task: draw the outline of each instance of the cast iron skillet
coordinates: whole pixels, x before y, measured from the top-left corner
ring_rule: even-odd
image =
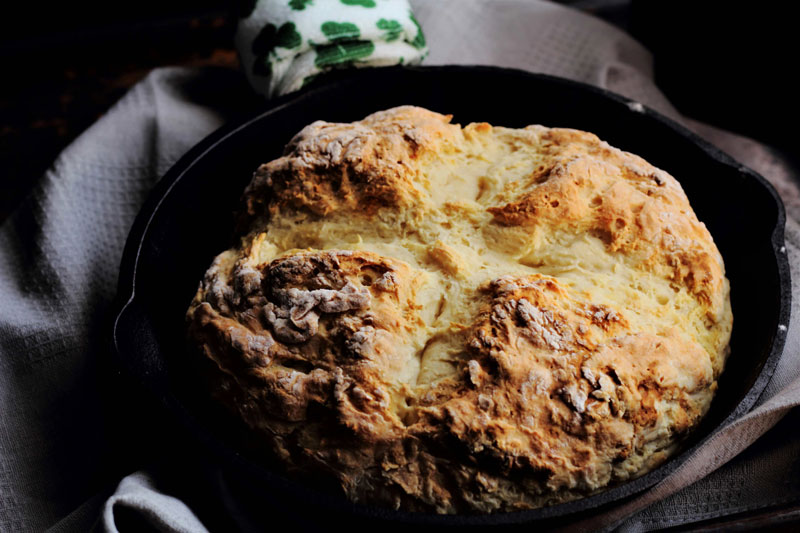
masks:
[[[270,109],[241,123],[223,127],[193,148],[160,180],[136,220],[124,250],[118,289],[118,311],[113,329],[113,343],[121,364],[165,405],[234,480],[222,497],[263,507],[267,501],[286,513],[296,510],[308,526],[332,524],[431,527],[454,526],[465,527],[547,525],[561,523],[631,498],[669,475],[720,426],[752,408],[770,378],[783,348],[789,316],[790,280],[783,233],[785,213],[777,193],[763,178],[665,117],[612,93],[567,80],[508,69],[484,67],[390,68],[352,71],[275,101]],[[284,479],[245,445],[246,433],[208,400],[196,383],[185,345],[184,314],[202,276],[214,256],[232,243],[233,213],[255,167],[280,155],[284,144],[304,126],[316,120],[354,121],[372,112],[402,104],[413,104],[453,115],[456,123],[480,121],[511,127],[539,124],[589,130],[614,146],[637,154],[679,179],[700,219],[707,225],[724,258],[731,285],[734,322],[731,353],[709,413],[676,456],[649,474],[578,501],[530,511],[479,516],[444,516],[401,512],[352,504],[321,489]]]

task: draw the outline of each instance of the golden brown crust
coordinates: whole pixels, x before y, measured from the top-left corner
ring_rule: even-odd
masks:
[[[238,289],[221,305],[202,302],[190,311],[190,334],[203,348],[207,356],[235,380],[247,380],[239,386],[251,388],[258,395],[251,425],[262,425],[261,417],[294,422],[306,420],[309,404],[334,405],[342,424],[368,438],[378,437],[400,423],[386,407],[393,384],[386,378],[400,372],[407,363],[393,346],[405,343],[404,333],[413,328],[413,274],[407,265],[365,252],[327,251],[312,253],[301,253],[276,259],[260,271],[241,266],[232,270],[232,285]],[[216,283],[215,272],[205,280],[208,287]]]
[[[311,124],[298,133],[286,147],[284,156],[260,167],[245,192],[246,210],[250,217],[276,213],[281,209],[304,209],[321,216],[341,209],[374,211],[387,206],[407,206],[420,196],[415,182],[422,160],[440,150],[460,135],[460,127],[449,124],[450,117],[413,107],[402,107],[373,114],[362,121],[350,124],[338,124],[319,121]],[[270,199],[264,206],[263,199]]]
[[[514,191],[514,198],[505,205],[487,208],[497,222],[506,225],[569,227],[570,231],[594,234],[600,237],[612,251],[619,252],[646,266],[657,270],[679,283],[688,285],[692,292],[713,306],[721,304],[723,273],[717,250],[706,227],[697,220],[682,190],[672,177],[638,157],[612,148],[592,134],[574,130],[552,129],[541,134],[543,152],[550,155],[549,164],[538,168],[532,173],[529,180]]]
[[[661,463],[707,411],[725,360],[732,320],[723,262],[706,228],[698,221],[678,183],[666,173],[583,132],[532,126],[517,131],[478,123],[463,128],[449,123],[450,117],[417,108],[403,107],[374,114],[355,124],[313,123],[294,138],[281,158],[260,167],[244,195],[246,230],[240,246],[220,254],[206,274],[187,315],[190,339],[216,366],[216,395],[258,433],[288,470],[334,478],[352,500],[407,509],[454,513],[526,509],[576,498],[644,473]]]

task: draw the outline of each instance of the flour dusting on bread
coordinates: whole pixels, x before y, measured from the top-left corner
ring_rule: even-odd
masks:
[[[240,227],[246,228],[236,246],[220,254],[208,270],[187,313],[190,341],[213,363],[217,396],[265,442],[290,473],[333,478],[352,501],[414,511],[482,513],[528,509],[575,499],[645,473],[664,462],[708,410],[727,356],[732,323],[728,283],[719,251],[674,178],[639,157],[616,149],[587,132],[538,126],[515,129],[476,123],[461,127],[446,116],[417,107],[405,106],[379,112],[352,124],[312,123],[292,138],[282,157],[261,166],[244,193]]]

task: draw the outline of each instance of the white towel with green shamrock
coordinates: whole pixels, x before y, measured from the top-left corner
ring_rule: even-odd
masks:
[[[422,31],[411,11],[408,0],[256,0],[250,13],[243,13],[237,28],[236,43],[242,64],[250,82],[256,91],[268,97],[273,97],[299,89],[324,71],[337,68],[419,63],[428,52]]]

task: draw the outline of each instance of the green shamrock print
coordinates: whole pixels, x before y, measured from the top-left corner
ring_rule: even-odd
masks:
[[[267,55],[273,52],[276,47],[291,49],[301,45],[302,39],[293,22],[287,22],[279,28],[272,24],[265,25],[254,40],[252,46],[253,53],[257,55]]]
[[[379,29],[387,31],[386,32],[383,39],[387,42],[391,42],[398,39],[402,33],[403,29],[401,23],[395,20],[388,20],[381,18],[376,24]]]
[[[303,10],[308,6],[313,4],[313,0],[289,0],[289,7],[294,10],[299,11]]]
[[[418,32],[416,36],[411,43],[411,45],[418,49],[424,48],[426,44],[426,41],[424,36],[420,25],[413,15],[413,13],[409,12],[410,19],[416,27]]]
[[[373,53],[375,47],[373,41],[365,41],[360,40],[354,41],[337,42],[330,44],[317,47],[316,52],[315,65],[319,68],[334,66],[346,66],[351,64],[355,61],[367,57]]]
[[[302,39],[296,28],[295,24],[291,22],[287,22],[279,28],[272,24],[265,25],[254,40],[252,44],[252,50],[256,57],[253,66],[253,74],[263,76],[271,76],[271,64],[269,56],[274,54],[275,48],[279,47],[289,49],[299,47],[302,43]]]
[[[356,39],[361,35],[359,29],[354,23],[347,22],[337,23],[339,22],[327,21],[320,26],[323,33],[330,41],[334,42],[343,40]]]
[[[340,0],[343,4],[351,6],[361,6],[367,8],[372,8],[376,7],[375,0]]]

